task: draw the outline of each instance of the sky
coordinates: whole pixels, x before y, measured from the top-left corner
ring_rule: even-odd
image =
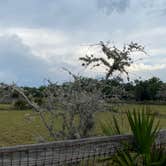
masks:
[[[110,43],[120,47],[131,41],[137,42],[145,46],[148,55],[144,56],[141,60],[132,65],[129,70],[131,79],[138,79],[139,75],[143,79],[147,79],[153,76],[158,76],[161,80],[166,81],[166,8],[166,0],[80,0],[0,0],[0,82],[10,83],[14,82],[19,85],[26,86],[38,86],[44,83],[46,79],[59,83],[70,80],[70,78],[67,72],[63,70],[64,67],[76,74],[91,77],[97,77],[102,75],[104,71],[102,69],[93,71],[92,70],[83,68],[78,60],[79,57],[84,55],[89,52],[94,51],[89,45],[103,41],[110,41]]]

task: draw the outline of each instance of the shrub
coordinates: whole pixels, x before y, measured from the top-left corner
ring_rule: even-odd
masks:
[[[150,166],[154,165],[158,166],[162,166],[166,165],[166,159],[165,150],[161,147],[157,147],[155,144],[155,140],[157,136],[159,129],[159,122],[155,124],[155,116],[153,115],[147,115],[146,111],[144,110],[138,111],[140,110],[135,110],[132,112],[127,111],[127,116],[133,136],[135,141],[134,146],[133,144],[132,150],[128,150],[132,148],[127,144],[123,145],[126,150],[119,150],[115,156],[113,158],[114,164],[118,166],[123,166],[127,165],[132,166],[140,166],[138,165]],[[120,133],[117,121],[118,120],[114,119],[114,123],[112,126],[109,122],[109,128],[105,129],[104,127],[108,127],[108,125],[106,126],[102,126],[103,130],[104,133],[109,134],[107,133],[112,133],[113,129],[116,129],[116,133]]]
[[[26,101],[22,100],[17,100],[16,102],[15,100],[14,107],[15,109],[19,110],[23,110],[28,109],[28,106]]]

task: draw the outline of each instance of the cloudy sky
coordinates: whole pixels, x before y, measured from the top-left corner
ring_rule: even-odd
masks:
[[[13,81],[20,85],[27,85],[34,86],[42,84],[44,79],[50,79],[53,81],[63,82],[69,79],[68,74],[61,69],[65,67],[73,72],[88,76],[93,76],[101,75],[102,71],[91,72],[91,71],[83,69],[78,61],[78,57],[82,56],[89,51],[88,45],[102,40],[107,41],[120,46],[131,41],[135,41],[145,45],[149,56],[145,56],[142,61],[139,61],[130,68],[131,76],[134,80],[139,76],[145,79],[155,75],[166,81],[166,9],[166,0],[81,0],[0,0],[0,82],[5,82],[10,83]]]

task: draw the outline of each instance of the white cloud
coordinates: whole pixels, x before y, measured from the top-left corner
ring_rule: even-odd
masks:
[[[141,63],[138,64],[134,64],[130,66],[132,67],[129,67],[129,70],[132,72],[149,71],[153,71],[157,70],[166,69],[166,64],[162,64],[148,65]]]
[[[65,43],[69,43],[69,40],[66,35],[59,31],[54,31],[49,29],[45,29],[39,28],[40,29],[26,28],[11,28],[6,30],[8,34],[15,34],[19,36],[22,40],[24,44],[29,46],[34,54],[41,57],[46,59],[47,61],[49,55],[52,53],[58,52],[58,50],[61,46],[61,50],[63,53],[63,51],[62,47],[68,44]]]

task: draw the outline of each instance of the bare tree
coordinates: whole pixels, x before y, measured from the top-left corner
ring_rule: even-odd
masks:
[[[50,113],[51,121],[50,120],[52,128],[50,128],[54,130],[55,135],[55,139],[59,137],[64,139],[79,138],[86,137],[91,133],[89,133],[94,126],[94,113],[103,109],[104,101],[101,94],[100,90],[95,87],[92,90],[88,89],[90,82],[88,85],[84,86],[85,80],[82,78],[78,76],[72,74],[73,78],[74,78],[74,82],[62,85],[63,86],[58,86],[55,84],[50,83],[46,91],[45,106]],[[61,117],[62,121],[62,129],[57,132],[53,129],[55,126],[55,124],[53,124],[53,121],[56,120],[56,117]]]
[[[95,112],[104,110],[104,101],[102,97],[100,89],[99,89],[89,81],[79,76],[77,76],[69,72],[69,74],[73,76],[74,81],[62,85],[58,85],[48,81],[48,85],[43,92],[43,102],[40,106],[34,102],[33,98],[26,95],[25,90],[15,85],[9,86],[8,85],[4,88],[10,87],[11,92],[14,91],[20,94],[24,99],[31,107],[34,111],[38,113],[44,125],[48,130],[50,135],[54,140],[61,139],[70,139],[86,137],[90,135],[90,131],[94,128],[94,116]],[[57,128],[57,121],[61,122],[60,126],[62,127]]]

